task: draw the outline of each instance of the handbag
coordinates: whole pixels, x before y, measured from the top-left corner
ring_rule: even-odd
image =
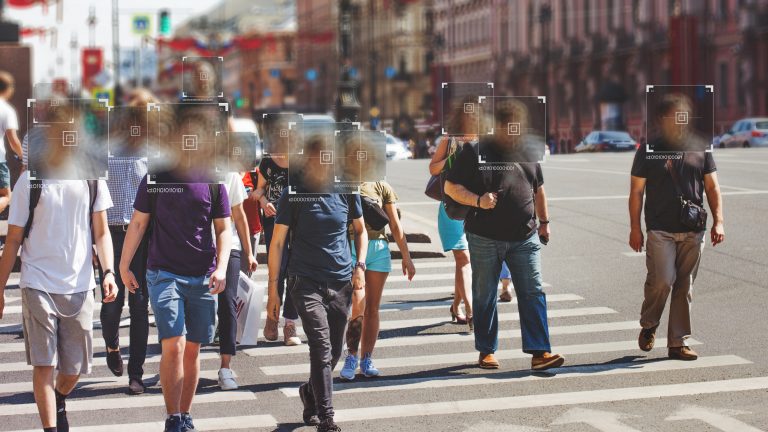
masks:
[[[455,140],[451,136],[448,150],[448,154],[443,168],[438,175],[432,175],[428,181],[425,190],[425,195],[437,201],[443,201],[444,194],[443,191],[445,180],[445,175],[452,165],[452,164],[459,149],[459,147]]]
[[[679,198],[681,208],[680,210],[679,221],[683,226],[696,232],[706,231],[708,213],[706,209],[691,200],[685,198],[680,186],[677,174],[673,168],[671,159],[668,159],[665,166],[671,177],[677,194]]]
[[[375,199],[361,195],[361,202],[363,213],[363,217],[365,221],[373,230],[378,231],[383,229],[389,224],[390,220],[387,214]]]
[[[257,346],[258,333],[261,326],[260,324],[264,293],[264,287],[258,284],[241,271],[239,275],[235,304],[237,331],[237,342],[242,345],[246,345]]]

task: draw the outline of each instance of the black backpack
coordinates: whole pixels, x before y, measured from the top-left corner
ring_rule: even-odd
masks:
[[[29,211],[28,219],[25,225],[23,239],[28,238],[34,219],[35,209],[40,199],[42,191],[42,180],[30,180]],[[96,198],[97,196],[97,180],[87,180],[87,183],[89,191],[89,224],[92,234],[92,216]]]

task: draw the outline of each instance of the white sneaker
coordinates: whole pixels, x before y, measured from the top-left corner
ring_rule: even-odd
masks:
[[[295,346],[303,344],[301,340],[297,335],[296,327],[294,322],[289,322],[285,324],[283,331],[284,335],[284,344],[287,346]]]
[[[226,391],[229,390],[234,390],[238,389],[238,385],[234,378],[235,378],[235,374],[231,369],[225,368],[221,368],[218,372],[218,382],[221,389]]]

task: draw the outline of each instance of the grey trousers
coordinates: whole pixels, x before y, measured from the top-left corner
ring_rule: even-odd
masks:
[[[671,233],[653,230],[647,232],[646,253],[647,277],[644,289],[644,301],[642,305],[640,324],[645,330],[659,325],[667,300],[671,292],[668,332],[668,347],[680,347],[685,345],[692,332],[690,312],[693,284],[696,277],[704,244],[705,232],[693,233]]]

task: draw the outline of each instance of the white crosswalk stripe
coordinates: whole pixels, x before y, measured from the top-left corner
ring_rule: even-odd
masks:
[[[257,428],[269,428],[277,426],[277,421],[272,415],[253,415],[249,416],[237,416],[194,419],[196,429],[208,431],[218,431],[237,430]],[[164,422],[160,421],[154,422],[112,424],[91,426],[71,427],[70,432],[103,432],[108,429],[111,432],[121,432],[154,431],[162,430],[164,427]],[[9,432],[38,432],[38,428],[30,430],[16,431]]]

